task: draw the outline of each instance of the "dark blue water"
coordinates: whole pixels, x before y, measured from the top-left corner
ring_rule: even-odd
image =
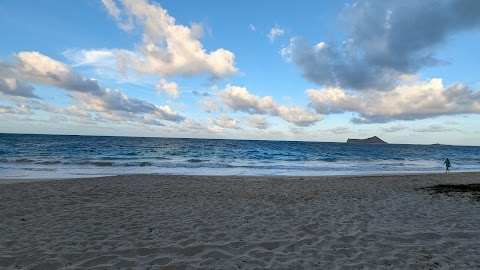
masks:
[[[328,175],[418,172],[443,172],[443,161],[448,156],[452,162],[452,171],[480,171],[480,146],[415,145],[378,145],[312,142],[230,140],[127,137],[41,135],[0,134],[0,178],[55,178],[147,173],[160,174],[233,175]]]

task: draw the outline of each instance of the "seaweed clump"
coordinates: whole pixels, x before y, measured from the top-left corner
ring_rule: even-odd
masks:
[[[468,194],[473,196],[476,200],[480,201],[480,184],[474,183],[476,184],[444,184],[423,188],[424,189],[432,191],[438,194],[439,193],[447,194],[448,195],[454,193],[468,193]]]

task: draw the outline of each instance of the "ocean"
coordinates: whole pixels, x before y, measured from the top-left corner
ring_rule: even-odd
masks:
[[[126,174],[167,174],[190,175],[286,175],[297,176],[350,175],[428,172],[444,172],[443,162],[447,157],[452,161],[452,172],[480,171],[480,146],[424,145],[390,144],[366,144],[287,141],[243,140],[163,138],[94,136],[4,134],[0,134],[0,179],[74,178]]]

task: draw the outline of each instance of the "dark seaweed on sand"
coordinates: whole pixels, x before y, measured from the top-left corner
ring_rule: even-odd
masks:
[[[437,185],[429,187],[421,188],[422,189],[433,191],[433,192],[438,194],[440,193],[444,194],[461,193],[463,194],[466,193],[470,195],[473,195],[476,200],[480,201],[480,184],[474,183],[476,184],[447,184]]]

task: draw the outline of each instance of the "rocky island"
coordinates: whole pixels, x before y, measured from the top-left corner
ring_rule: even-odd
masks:
[[[352,139],[348,138],[347,141],[347,143],[359,143],[376,144],[387,144],[387,143],[376,136],[365,139]]]

